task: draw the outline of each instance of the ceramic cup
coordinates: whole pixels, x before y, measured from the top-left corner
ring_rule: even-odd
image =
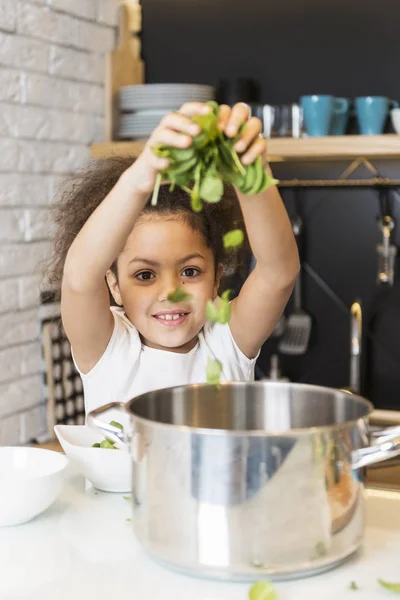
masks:
[[[394,129],[397,134],[400,134],[400,108],[396,108],[391,110],[391,116],[392,124]]]
[[[380,96],[367,96],[365,97],[357,97],[355,103],[357,119],[361,135],[379,135],[383,133],[385,124],[390,108],[399,108],[398,103],[386,97]]]
[[[349,107],[347,99],[341,98],[336,98],[330,95],[311,95],[301,97],[300,101],[303,111],[305,127],[307,132],[310,137],[327,136],[331,133],[331,129],[333,114],[338,115],[347,111]]]

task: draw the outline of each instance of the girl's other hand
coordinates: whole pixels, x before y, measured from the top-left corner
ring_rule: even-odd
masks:
[[[226,136],[230,138],[237,136],[242,125],[244,124],[239,138],[234,147],[236,151],[243,155],[241,157],[241,162],[246,165],[253,163],[259,156],[266,157],[267,144],[265,139],[260,136],[262,129],[262,124],[259,118],[253,117],[250,118],[250,108],[244,103],[238,103],[232,108],[226,105],[221,105],[219,116],[219,126]]]
[[[212,110],[210,107],[202,103],[187,103],[180,108],[179,112],[169,113],[163,118],[157,128],[153,131],[142,152],[138,158],[128,170],[129,174],[130,185],[140,192],[149,194],[153,191],[156,181],[157,175],[160,170],[166,169],[169,165],[169,161],[165,158],[157,157],[152,150],[153,147],[161,144],[178,148],[188,148],[192,143],[193,138],[197,136],[201,131],[200,127],[190,119],[197,114],[206,114]]]

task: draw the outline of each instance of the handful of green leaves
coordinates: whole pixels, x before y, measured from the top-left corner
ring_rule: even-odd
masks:
[[[152,204],[156,205],[160,185],[164,182],[169,182],[173,188],[177,185],[189,194],[193,211],[200,212],[203,206],[203,202],[216,203],[220,201],[222,197],[225,183],[234,185],[243,193],[249,195],[259,194],[272,185],[278,183],[264,169],[261,156],[252,164],[246,166],[241,163],[240,158],[234,147],[240,136],[241,130],[235,138],[228,138],[218,127],[219,104],[213,102],[207,102],[212,109],[207,115],[195,115],[191,119],[201,127],[201,133],[193,139],[192,145],[188,148],[177,148],[161,145],[153,148],[153,152],[159,157],[167,158],[170,166],[159,173],[152,199]],[[188,188],[193,182],[193,188]]]
[[[111,440],[107,438],[105,438],[102,442],[93,444],[92,447],[95,448],[118,449],[114,442]],[[111,425],[123,431],[123,426],[119,423],[115,421],[111,421],[110,424]]]

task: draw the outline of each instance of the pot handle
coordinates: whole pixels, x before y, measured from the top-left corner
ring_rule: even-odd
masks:
[[[400,426],[395,426],[379,431],[373,432],[372,437],[375,438],[373,445],[353,451],[352,456],[352,468],[357,469],[390,459],[400,454]]]
[[[101,431],[106,434],[109,439],[116,443],[118,447],[125,450],[129,450],[128,441],[129,443],[129,437],[127,433],[97,417],[110,410],[114,409],[125,412],[125,404],[122,402],[112,402],[93,410],[88,413],[86,421],[89,426],[93,428]]]

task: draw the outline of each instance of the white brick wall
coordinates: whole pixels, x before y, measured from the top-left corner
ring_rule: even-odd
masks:
[[[51,229],[47,209],[59,183],[71,170],[82,165],[88,159],[90,142],[102,139],[104,92],[104,56],[114,45],[118,0],[0,0],[0,445],[25,443],[46,433],[46,408],[43,402],[41,351],[38,313],[42,262],[48,251]]]

